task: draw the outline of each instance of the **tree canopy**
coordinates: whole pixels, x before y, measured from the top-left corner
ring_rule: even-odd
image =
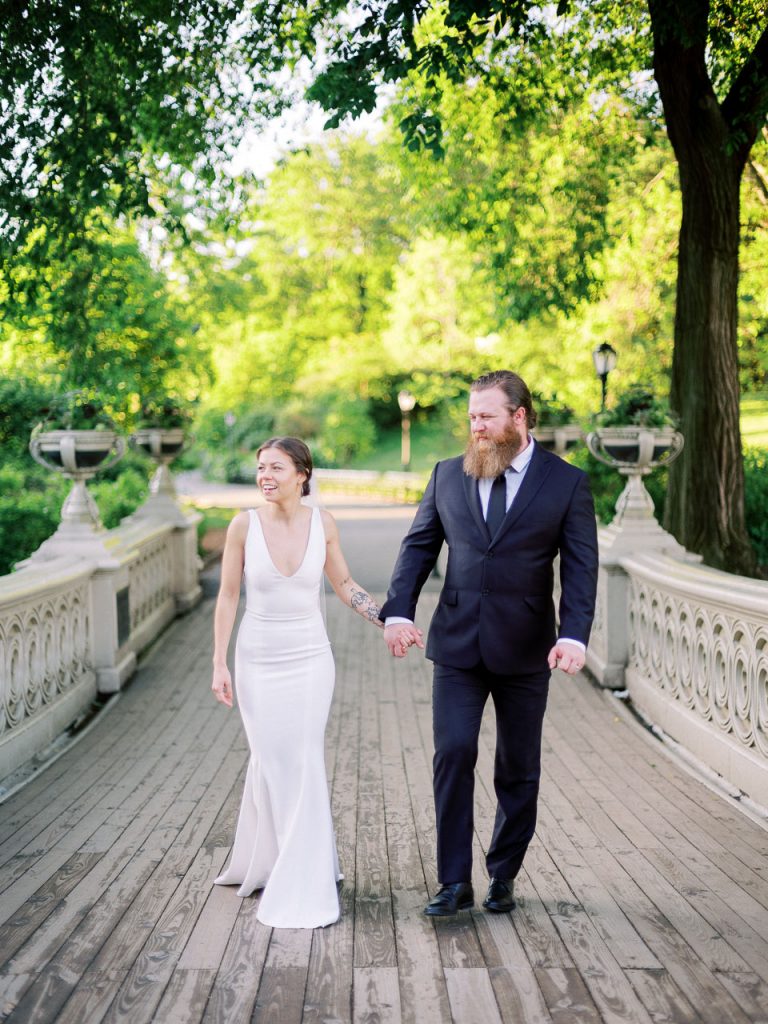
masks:
[[[749,310],[747,332],[736,330],[741,239],[759,254],[763,215],[752,203],[741,231],[742,176],[768,112],[768,14],[760,0],[562,0],[555,6],[512,0],[373,0],[363,6],[313,0],[241,4],[234,0],[103,0],[67,6],[58,0],[0,2],[0,249],[5,269],[6,336],[22,323],[43,336],[59,311],[69,344],[95,373],[121,330],[120,312],[105,312],[124,291],[153,292],[152,276],[139,261],[122,281],[105,254],[121,232],[147,220],[223,241],[219,257],[209,242],[178,258],[189,278],[185,309],[170,293],[158,304],[124,303],[126,351],[113,357],[131,375],[131,354],[159,337],[158,352],[185,323],[214,324],[214,311],[228,305],[239,312],[217,327],[230,341],[217,356],[220,387],[235,390],[249,366],[260,365],[277,390],[329,386],[327,350],[365,392],[394,335],[451,339],[450,360],[507,360],[554,377],[568,358],[580,378],[587,341],[599,341],[618,316],[633,350],[622,363],[646,364],[649,350],[665,351],[654,372],[669,371],[672,399],[682,416],[687,452],[671,469],[668,525],[684,543],[714,564],[749,571],[738,416],[739,383],[761,379],[766,316],[757,263],[742,272],[742,310]],[[330,127],[374,108],[385,95],[407,143],[403,158],[319,149],[287,160],[264,190],[228,180],[227,164],[243,128],[284,108],[310,79],[309,95],[328,110]],[[432,330],[421,310],[433,274],[442,273],[459,311]],[[195,288],[195,272],[218,261],[214,288]],[[758,160],[751,162],[751,196],[768,193]],[[367,185],[348,206],[351,167]],[[668,360],[672,287],[676,289],[672,364]],[[644,234],[657,248],[648,260],[633,240]],[[661,131],[667,130],[676,164],[675,178]],[[416,345],[423,360],[435,361],[428,347]],[[170,290],[181,298],[185,281],[177,279]]]

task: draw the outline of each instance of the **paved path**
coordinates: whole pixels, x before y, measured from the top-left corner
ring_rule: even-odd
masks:
[[[15,1024],[141,1022],[412,1022],[418,1024],[612,1023],[755,1024],[768,1019],[768,832],[676,764],[615,698],[583,679],[554,675],[546,726],[540,824],[519,881],[519,906],[511,916],[492,916],[478,910],[433,923],[420,912],[436,882],[430,776],[430,668],[418,654],[398,663],[386,657],[378,632],[329,598],[328,609],[338,668],[337,690],[327,736],[327,763],[343,871],[343,918],[338,924],[319,931],[273,931],[255,921],[256,902],[210,884],[229,852],[247,753],[237,714],[214,704],[208,692],[212,603],[210,599],[169,629],[146,657],[131,685],[78,743],[0,809],[0,1018]],[[381,520],[340,518],[348,558],[360,582],[381,590],[406,519],[381,513]],[[492,824],[493,721],[490,711],[484,724],[478,770],[475,888],[487,884],[481,858]],[[423,598],[425,621],[435,593]]]

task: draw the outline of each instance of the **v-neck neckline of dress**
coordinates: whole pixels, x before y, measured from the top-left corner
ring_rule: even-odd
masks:
[[[258,522],[267,555],[274,570],[282,579],[287,580],[292,579],[300,572],[304,565],[308,552],[310,542],[315,510],[312,508],[310,516],[309,527],[302,559],[294,573],[287,575],[278,568],[270,551],[263,524],[257,510],[254,510],[254,515]]]

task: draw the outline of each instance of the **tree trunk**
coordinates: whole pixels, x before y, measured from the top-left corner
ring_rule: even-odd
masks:
[[[654,69],[662,99],[669,134],[678,162],[683,207],[679,249],[671,403],[680,416],[686,445],[682,456],[670,469],[664,526],[689,550],[702,554],[707,564],[736,573],[754,575],[757,561],[745,526],[743,457],[741,448],[737,322],[740,181],[744,163],[731,144],[730,131],[713,91],[704,60],[708,5],[698,0],[674,4],[652,0],[649,4],[654,22]],[[670,5],[678,16],[672,24]]]
[[[693,167],[680,168],[683,208],[679,247],[671,405],[680,413],[685,442],[684,456],[670,468],[665,527],[688,549],[702,554],[708,565],[751,576],[755,569],[755,557],[745,526],[743,461],[740,430],[739,379],[737,339],[737,310],[740,176],[723,167],[724,153],[706,153],[699,150]]]

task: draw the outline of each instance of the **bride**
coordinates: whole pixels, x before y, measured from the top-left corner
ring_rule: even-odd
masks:
[[[233,704],[233,683],[225,661],[239,601],[241,577],[245,578],[246,606],[236,641],[235,668],[238,702],[251,753],[230,863],[214,883],[238,886],[239,897],[262,889],[257,916],[263,924],[285,928],[312,928],[332,924],[340,915],[337,882],[340,878],[324,760],[324,736],[334,685],[334,663],[320,604],[323,570],[340,600],[381,629],[378,604],[349,575],[334,519],[326,510],[304,504],[301,499],[309,494],[313,463],[308,447],[298,438],[280,437],[267,440],[258,451],[257,482],[266,501],[264,508],[239,513],[228,527],[214,621],[213,694],[227,707]],[[413,643],[421,635],[413,626]]]

